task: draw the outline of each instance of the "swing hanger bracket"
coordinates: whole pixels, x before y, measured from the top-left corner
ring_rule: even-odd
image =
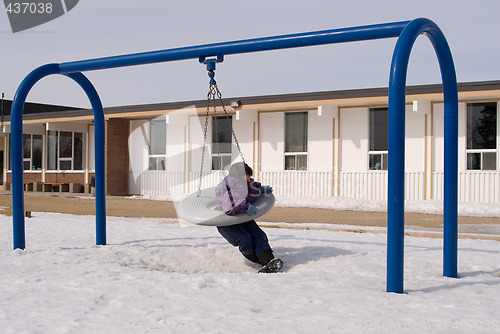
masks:
[[[216,58],[212,58],[208,59],[207,58],[206,56],[199,56],[199,62],[205,64],[210,78],[210,84],[216,84],[216,82],[214,78],[215,76],[216,63],[220,63],[224,61],[224,55],[222,54],[218,54],[217,53]]]
[[[199,56],[199,62],[207,65],[207,70],[215,70],[215,65],[216,63],[220,63],[224,61],[224,55],[222,54],[218,54],[217,53],[216,58],[211,58],[207,59],[207,56]]]

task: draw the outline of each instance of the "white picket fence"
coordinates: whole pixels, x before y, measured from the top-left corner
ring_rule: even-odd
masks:
[[[323,197],[332,195],[332,172],[318,172],[296,171],[284,171],[282,172],[259,172],[259,178],[260,182],[265,185],[271,185],[276,196],[298,196],[302,197],[317,196]]]
[[[374,200],[387,200],[388,184],[388,175],[387,171],[371,171],[367,172],[341,172],[339,176],[338,187],[338,196],[342,197],[359,199]],[[424,173],[412,172],[407,172],[405,175],[405,200],[424,200],[425,184]]]
[[[500,202],[500,173],[491,171],[472,171],[468,172],[459,172],[458,179],[458,202],[464,202],[478,203],[499,204]],[[444,173],[440,172],[435,172],[433,175],[433,199],[442,200],[444,192]]]
[[[175,195],[188,194],[197,191],[199,184],[200,172],[191,172],[187,175],[181,171],[174,172],[160,171],[144,171],[142,172],[130,172],[129,192],[133,194],[146,195]],[[205,188],[217,185],[221,179],[219,171],[203,172],[201,187]]]
[[[260,172],[258,179],[264,184],[272,186],[276,196],[322,197],[335,196],[357,199],[376,200],[387,200],[387,171],[351,172],[341,172],[338,176],[329,172],[289,171],[281,172]],[[130,192],[145,195],[176,195],[193,193],[199,188],[199,172],[191,172],[187,174],[182,172],[150,171],[145,171],[140,173],[131,173]],[[496,204],[500,203],[500,172],[481,172],[459,172],[458,188],[458,202],[471,202]],[[432,173],[432,185],[426,186],[424,172],[406,172],[405,177],[405,200],[443,199],[443,183],[444,174],[440,172]],[[221,179],[220,173],[217,171],[203,172],[201,188],[205,188],[217,185]]]

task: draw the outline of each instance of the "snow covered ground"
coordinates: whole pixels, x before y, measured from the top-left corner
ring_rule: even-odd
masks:
[[[377,211],[382,212],[387,211],[387,201],[381,201],[356,199],[339,197],[289,197],[277,196],[275,206],[280,207],[303,207],[340,210],[365,211]],[[458,215],[463,216],[492,217],[500,217],[500,206],[496,204],[476,203],[458,203]],[[426,200],[424,201],[405,201],[405,212],[411,212],[429,214],[443,214],[443,202],[436,200]],[[136,198],[165,201],[172,201],[179,202],[187,195],[152,195],[132,196],[128,197],[132,199]]]
[[[306,333],[500,333],[500,243],[496,241],[459,239],[459,279],[442,277],[442,239],[405,237],[405,294],[386,293],[386,235],[381,233],[354,233],[266,228],[274,252],[284,260],[283,272],[278,274],[256,274],[257,268],[245,262],[242,256],[219,235],[215,228],[172,224],[160,224],[158,219],[107,217],[108,246],[95,246],[95,217],[33,212],[33,218],[26,219],[26,250],[12,250],[12,218],[0,214],[0,333]]]

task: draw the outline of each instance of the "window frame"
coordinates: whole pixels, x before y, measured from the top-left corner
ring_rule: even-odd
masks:
[[[148,171],[157,171],[166,170],[166,146],[167,128],[166,119],[162,118],[158,118],[149,121],[149,135],[150,141],[149,139],[148,154]],[[162,125],[164,128],[164,132],[163,145],[157,146],[163,148],[162,152],[152,154],[153,142],[153,132],[154,124]]]
[[[375,135],[372,135],[372,129],[375,130],[375,124],[372,125],[372,122],[375,121],[372,117],[372,112],[383,111],[387,112],[386,132],[388,132],[388,107],[372,107],[367,111],[369,112],[368,129],[368,171],[388,171],[388,133],[386,134],[387,140],[387,144],[385,145],[385,149],[378,150],[374,149],[375,143],[371,143],[374,139]],[[379,157],[380,165],[379,164],[378,168],[376,164],[372,165],[372,157]]]
[[[86,133],[82,132],[74,131],[50,130],[47,131],[46,150],[45,159],[46,157],[46,165],[45,167],[48,172],[67,171],[75,171],[77,172],[85,170],[86,152]],[[61,132],[66,133],[71,133],[71,157],[65,156],[61,157]],[[80,156],[81,154],[81,169],[75,169],[75,160],[77,155],[75,143],[75,134],[81,134],[81,140],[82,142]],[[55,169],[48,168],[51,163],[49,155],[51,154],[51,139],[50,141],[51,133],[55,133],[56,137],[55,158]],[[70,164],[70,169],[61,169],[61,161],[63,164],[69,162]]]
[[[309,151],[308,153],[309,145],[309,111],[298,111],[296,112],[285,112],[284,123],[284,162],[284,167],[283,167],[285,171],[307,171],[309,167]],[[288,140],[287,132],[289,131],[287,125],[287,119],[288,115],[296,115],[298,114],[302,114],[305,121],[303,127],[303,132],[305,138],[301,138],[302,143],[305,147],[305,151],[287,151],[287,147],[291,145],[287,145],[287,138]],[[288,167],[287,161],[289,157],[294,157],[294,165],[292,169]],[[301,167],[301,161],[304,156],[305,158],[305,167]]]
[[[23,136],[23,170],[26,171],[41,171],[43,166],[43,135],[36,134],[32,134],[24,133]],[[35,147],[34,143],[34,139],[35,135],[39,141],[40,139],[41,141],[40,150],[41,148],[40,157],[40,167],[35,169],[33,169],[34,165],[34,147]],[[25,143],[26,136],[29,136],[29,141],[30,145],[28,153],[29,153],[29,156],[26,156]],[[29,168],[27,170],[25,167],[27,162],[29,164]]]
[[[499,129],[498,101],[482,101],[480,102],[467,102],[466,105],[465,124],[466,130],[466,135],[465,142],[466,140],[465,151],[465,159],[466,169],[468,172],[473,171],[471,172],[478,171],[476,172],[487,171],[498,171],[499,167],[498,159],[499,157],[499,145],[498,141]],[[469,122],[469,112],[474,105],[477,106],[494,106],[496,110],[494,126],[495,126],[495,131],[496,133],[493,142],[496,148],[469,148],[469,137],[470,133]],[[495,157],[493,160],[495,164],[494,168],[487,168],[485,164],[484,154],[490,154],[495,153]],[[479,168],[473,168],[472,161],[470,157],[479,154],[480,157],[479,164]]]
[[[368,169],[371,171],[387,171],[388,169],[388,152],[387,150],[385,151],[368,151],[368,159],[369,157],[368,164]],[[376,165],[372,166],[371,163],[371,157],[377,157],[378,155],[380,162],[380,168],[376,168],[378,167]]]
[[[211,153],[210,157],[211,169],[213,171],[224,170],[229,168],[231,164],[232,160],[233,140],[233,119],[231,115],[225,116],[212,116],[211,119],[212,123],[211,140]],[[229,148],[229,152],[220,152],[220,147],[224,147],[223,145],[228,143],[215,143],[215,127],[214,125],[217,118],[217,122],[220,120],[229,120],[229,130],[228,135],[230,139]],[[217,144],[219,149],[214,149]],[[215,168],[219,166],[221,168]],[[218,130],[220,128],[217,126]]]

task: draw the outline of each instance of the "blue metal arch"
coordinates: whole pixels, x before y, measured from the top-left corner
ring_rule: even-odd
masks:
[[[389,110],[388,209],[387,292],[403,293],[404,249],[404,194],[405,98],[406,78],[410,54],[415,40],[419,35],[424,34],[429,38],[435,50],[439,64],[443,83],[444,97],[444,145],[445,149],[444,166],[445,181],[444,200],[444,276],[457,277],[457,181],[458,173],[457,169],[458,159],[458,102],[457,81],[451,51],[443,34],[437,25],[429,19],[420,18],[412,21],[406,26],[399,37],[394,50],[391,68],[389,86]]]
[[[410,53],[415,40],[422,33],[426,34],[432,42],[439,61],[443,81],[445,102],[445,188],[444,211],[444,276],[457,277],[457,182],[458,98],[455,72],[451,52],[444,36],[435,23],[427,19],[420,18],[416,20],[287,35],[260,38],[132,54],[55,64],[44,65],[31,72],[23,81],[19,87],[13,102],[11,117],[12,133],[12,191],[14,234],[14,248],[25,248],[23,181],[22,146],[22,111],[28,92],[35,83],[45,76],[53,74],[66,74],[78,83],[86,92],[92,104],[96,121],[96,219],[97,244],[106,244],[105,229],[104,131],[104,119],[101,102],[94,88],[81,72],[87,71],[189,59],[205,60],[208,56],[221,58],[225,55],[359,41],[399,37],[394,51],[389,84],[389,180],[388,209],[387,292],[403,292],[404,228],[404,112],[406,75]]]
[[[18,88],[13,103],[11,113],[11,148],[12,182],[13,224],[13,235],[14,249],[25,249],[25,242],[24,206],[23,169],[23,132],[22,117],[24,104],[28,94],[32,87],[41,79],[47,76],[60,73],[59,64],[48,64],[39,67],[31,72],[22,82]],[[105,128],[103,108],[97,92],[89,80],[80,72],[66,74],[81,86],[87,95],[91,103],[94,112],[95,134],[95,162],[96,182],[95,189],[96,211],[96,244],[101,245],[106,245],[105,185],[105,155],[104,151],[105,145]]]

